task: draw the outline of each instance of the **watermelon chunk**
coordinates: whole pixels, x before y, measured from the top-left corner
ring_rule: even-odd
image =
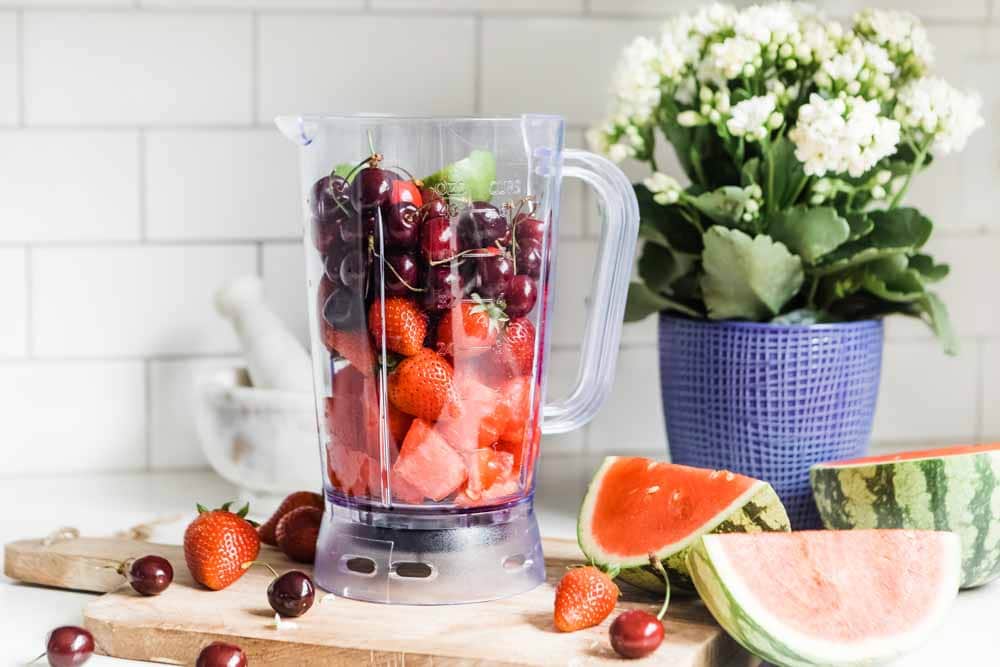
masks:
[[[900,528],[955,531],[961,539],[963,562],[962,588],[980,586],[1000,576],[1000,443],[974,446],[961,446],[924,450],[815,465],[811,470],[811,479],[816,503],[825,526],[834,529],[869,528]]]
[[[369,486],[369,476],[368,463],[371,459],[365,453],[332,443],[327,445],[328,465],[331,482],[347,495],[362,496],[367,493]]]
[[[455,395],[443,413],[444,417],[437,423],[438,431],[452,447],[461,452],[473,451],[479,448],[489,447],[497,441],[503,428],[500,396],[493,390],[468,375],[461,375],[455,379]]]
[[[725,471],[716,471],[672,464],[639,457],[607,457],[596,473],[588,489],[578,518],[578,538],[581,549],[591,561],[631,584],[656,593],[663,592],[662,576],[649,563],[649,555],[654,554],[662,561],[673,586],[682,591],[693,591],[685,559],[688,548],[702,535],[711,532],[788,531],[790,526],[786,511],[771,486],[762,481]]]
[[[452,448],[434,429],[433,425],[420,418],[413,420],[392,470],[393,479],[399,478],[409,485],[408,491],[438,502],[455,492],[465,483],[467,476],[466,466],[461,455]]]
[[[470,497],[476,497],[482,494],[484,490],[489,489],[499,480],[510,476],[513,468],[514,458],[512,454],[501,451],[496,451],[490,448],[484,448],[467,455],[468,475],[468,482],[465,491]]]
[[[957,595],[961,570],[959,540],[953,533],[926,531],[886,530],[806,531],[792,533],[722,534],[703,535],[686,557],[699,595],[721,626],[750,652],[772,663],[790,667],[821,665],[838,667],[882,663],[905,653],[927,638],[943,619]]]

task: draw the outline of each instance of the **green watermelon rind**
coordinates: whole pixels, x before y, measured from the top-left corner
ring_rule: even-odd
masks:
[[[825,527],[832,529],[899,528],[953,531],[961,539],[963,568],[962,588],[977,587],[1000,577],[1000,450],[985,451],[874,463],[817,464],[811,468],[810,475],[815,500]]]
[[[691,545],[702,535],[708,533],[790,531],[790,524],[786,510],[771,485],[758,480],[753,486],[702,526],[681,540],[664,546],[655,552],[668,574],[673,592],[694,593],[694,587],[688,571],[686,556]],[[579,546],[591,562],[631,585],[655,593],[663,593],[664,585],[662,575],[649,564],[648,554],[637,554],[631,558],[608,553],[593,541],[588,528],[603,475],[620,457],[606,457],[592,479],[578,516],[577,534]]]
[[[698,593],[711,614],[727,633],[749,652],[766,661],[785,667],[865,667],[884,663],[912,650],[929,637],[931,633],[945,618],[956,596],[960,574],[960,559],[957,539],[950,551],[953,561],[944,571],[952,573],[940,582],[941,593],[937,607],[926,617],[922,626],[902,635],[896,635],[853,646],[810,637],[785,625],[750,595],[718,546],[712,544],[720,537],[706,534],[696,542],[687,553],[688,566]],[[753,565],[762,575],[766,576],[766,566]]]

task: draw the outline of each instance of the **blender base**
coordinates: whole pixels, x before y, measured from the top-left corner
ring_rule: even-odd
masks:
[[[327,509],[318,539],[314,577],[319,586],[339,596],[366,601],[395,604],[430,605],[481,602],[502,598],[531,590],[545,580],[545,572],[540,536],[530,497],[503,508],[454,514],[427,514],[365,509],[347,504],[341,499],[328,497]]]

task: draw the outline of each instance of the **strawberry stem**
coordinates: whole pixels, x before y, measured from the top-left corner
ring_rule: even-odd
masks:
[[[655,570],[663,577],[665,589],[665,597],[661,607],[657,615],[657,619],[662,621],[666,613],[670,600],[671,589],[669,577],[661,561],[652,553],[648,555],[650,563]]]

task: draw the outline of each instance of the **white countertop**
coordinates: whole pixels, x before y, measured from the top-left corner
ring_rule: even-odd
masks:
[[[236,496],[234,487],[209,472],[176,473],[96,475],[8,480],[0,481],[0,542],[42,536],[61,526],[74,526],[86,535],[106,535],[157,518],[177,516],[178,521],[155,530],[154,541],[179,543],[186,517],[194,515],[194,502],[215,506]],[[988,586],[961,594],[944,627],[920,650],[895,664],[907,667],[938,667],[945,665],[976,667],[1000,664],[1000,634],[997,630],[997,620],[1000,616],[1000,581]],[[93,595],[21,585],[0,577],[0,664],[23,665],[42,651],[48,630],[59,625],[82,623],[82,608]],[[575,537],[575,513],[584,490],[585,471],[543,470],[540,474],[537,508],[542,532],[548,536]],[[111,667],[148,664],[95,656],[87,665]]]

